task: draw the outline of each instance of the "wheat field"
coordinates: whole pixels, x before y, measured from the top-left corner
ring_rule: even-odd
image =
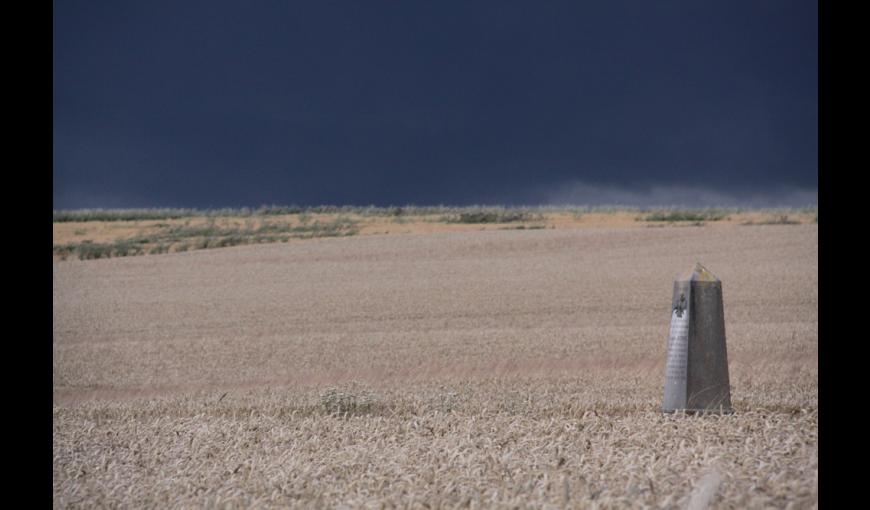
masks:
[[[53,501],[57,508],[814,508],[818,506],[818,224],[779,225],[462,231],[328,238],[124,258],[53,261]],[[722,280],[733,415],[696,416],[660,414],[673,279],[699,261]]]

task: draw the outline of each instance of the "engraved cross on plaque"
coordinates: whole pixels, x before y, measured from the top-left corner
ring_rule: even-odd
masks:
[[[678,317],[682,318],[682,314],[683,312],[686,308],[685,304],[686,298],[685,300],[685,295],[681,293],[679,302],[675,308],[676,313]]]

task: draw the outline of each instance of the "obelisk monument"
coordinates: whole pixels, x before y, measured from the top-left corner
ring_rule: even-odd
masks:
[[[698,262],[692,271],[675,279],[671,311],[670,332],[667,347],[667,358],[662,412],[670,412],[681,410],[688,412],[732,412],[726,343],[721,281]]]

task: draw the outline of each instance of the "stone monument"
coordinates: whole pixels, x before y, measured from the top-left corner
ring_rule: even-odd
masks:
[[[689,413],[704,412],[732,413],[725,332],[721,281],[698,262],[692,271],[675,279],[671,311],[671,319],[668,343],[663,405],[662,412],[682,410]]]

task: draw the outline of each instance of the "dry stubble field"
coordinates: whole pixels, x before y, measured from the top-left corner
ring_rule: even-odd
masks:
[[[56,507],[245,507],[582,508],[702,506],[708,496],[714,508],[818,507],[818,225],[792,225],[516,230],[346,237],[113,259],[54,261],[53,376],[54,503]],[[722,278],[734,415],[724,416],[661,415],[660,411],[673,278],[699,261]]]

